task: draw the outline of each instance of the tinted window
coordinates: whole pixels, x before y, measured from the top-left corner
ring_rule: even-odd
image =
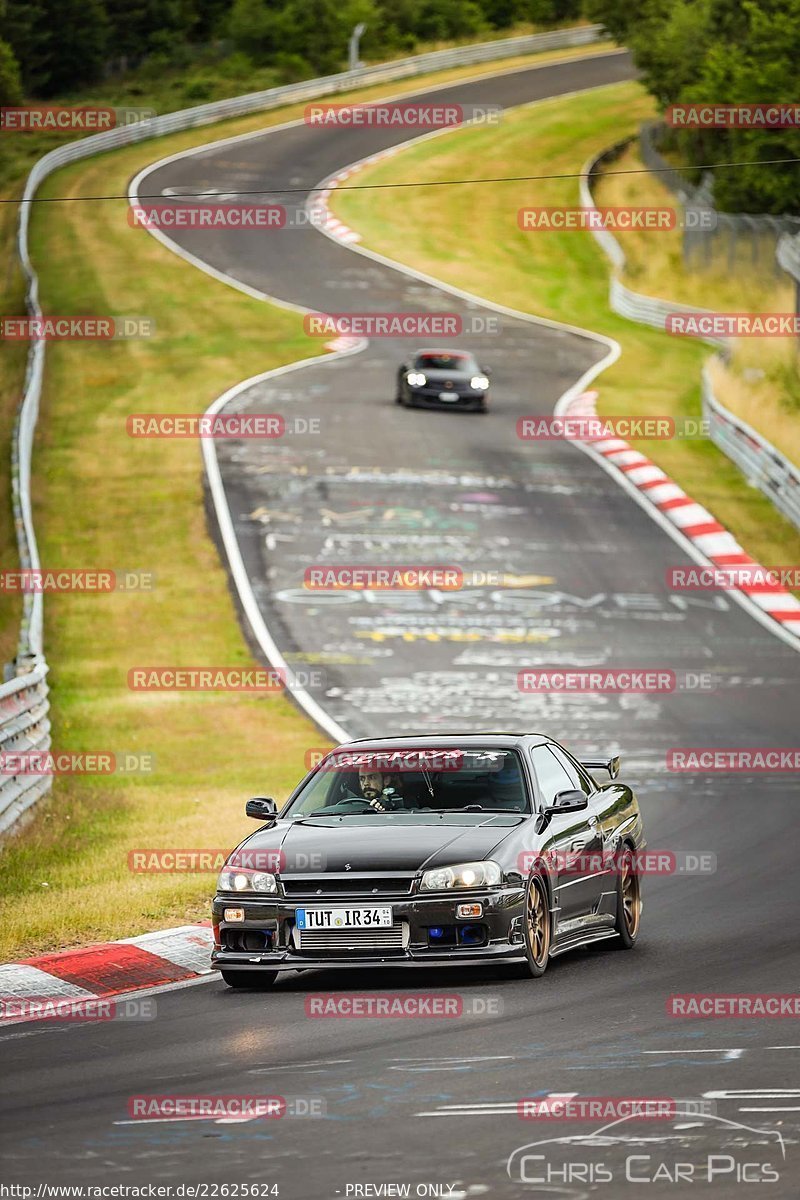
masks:
[[[471,355],[459,353],[424,353],[417,356],[414,364],[417,369],[466,371],[468,370],[477,369],[477,364]]]
[[[572,786],[577,789],[582,790],[588,795],[595,790],[592,782],[589,778],[572,758],[564,751],[560,747],[552,746],[552,752],[564,766],[572,782]]]
[[[382,803],[387,797],[394,811],[437,812],[480,811],[530,811],[520,760],[515,752],[499,748],[437,749],[388,747],[384,749],[334,751],[326,758],[286,813],[292,816],[315,814],[340,816],[363,813],[372,799]]]
[[[531,749],[531,755],[536,776],[545,806],[552,804],[556,795],[560,792],[573,789],[575,785],[563,765],[547,747],[542,746]]]

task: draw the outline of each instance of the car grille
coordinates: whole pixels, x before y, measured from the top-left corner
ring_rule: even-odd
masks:
[[[410,893],[415,875],[389,876],[372,874],[327,875],[319,877],[282,875],[281,880],[286,898],[318,899],[328,897],[339,898],[349,896],[365,897],[376,896],[406,896]]]
[[[408,924],[404,922],[396,922],[392,927],[359,929],[323,930],[293,930],[293,942],[297,950],[304,953],[311,951],[325,953],[332,953],[347,957],[353,952],[364,951],[379,951],[404,950],[408,944],[409,935]]]

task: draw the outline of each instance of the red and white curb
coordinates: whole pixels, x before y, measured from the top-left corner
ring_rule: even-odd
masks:
[[[745,552],[730,532],[647,457],[622,438],[590,437],[580,440],[622,474],[666,520],[678,529],[714,567],[725,568],[746,566],[759,575],[764,569]],[[766,592],[758,584],[751,586],[745,583],[734,589],[746,595],[750,601],[788,632],[800,638],[800,601],[787,590],[780,588]],[[562,415],[574,417],[596,417],[597,391],[588,391],[574,398],[564,407]]]
[[[211,973],[210,956],[213,945],[213,935],[210,924],[194,924],[154,932],[132,938],[49,954],[15,963],[0,965],[0,1026],[34,1018],[39,1014],[48,1017],[51,1006],[39,1007],[33,1002],[49,1002],[64,1006],[68,1015],[70,1003],[74,1002],[78,1011],[82,1002],[194,979]]]
[[[330,193],[348,179],[366,167],[396,154],[399,148],[395,146],[381,151],[340,171],[326,179],[322,189],[313,193],[308,202],[307,209],[313,224],[321,228],[336,240],[348,244],[361,242],[361,235],[332,214],[329,205]]]

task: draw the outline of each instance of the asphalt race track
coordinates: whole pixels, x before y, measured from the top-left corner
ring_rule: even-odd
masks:
[[[632,953],[599,947],[557,959],[539,982],[472,972],[295,975],[265,995],[234,993],[215,981],[158,993],[155,1021],[50,1027],[29,1025],[0,1033],[5,1069],[2,1118],[11,1182],[276,1184],[286,1200],[403,1194],[362,1185],[410,1184],[410,1196],[751,1196],[796,1197],[800,1183],[798,1037],[787,1020],[677,1020],[666,1015],[667,997],[677,993],[790,993],[800,970],[795,847],[788,836],[800,799],[789,775],[678,775],[661,766],[669,747],[792,746],[797,736],[798,653],[728,598],[667,591],[666,571],[691,560],[606,473],[568,444],[519,441],[515,422],[526,413],[550,413],[560,395],[605,354],[603,345],[574,333],[498,315],[496,330],[456,338],[492,368],[492,408],[486,416],[401,409],[393,404],[395,369],[413,342],[375,338],[364,350],[265,380],[239,397],[234,410],[319,419],[321,434],[219,445],[223,480],[246,563],[270,630],[289,662],[325,673],[315,697],[350,734],[490,728],[544,729],[582,753],[620,747],[641,800],[650,847],[716,855],[713,873],[647,879],[642,940]],[[179,244],[233,279],[292,304],[323,311],[449,311],[472,323],[493,313],[359,255],[310,228],[266,235],[185,233]],[[347,164],[409,137],[407,130],[331,131],[298,125],[178,159],[148,174],[142,193],[216,189],[227,197],[269,187],[271,199],[302,206],[302,193]],[[550,1184],[523,1183],[514,1150],[530,1143],[596,1130],[608,1122],[536,1123],[516,1116],[520,1097],[572,1094],[704,1099],[709,1114],[617,1126],[600,1145],[546,1147]],[[316,597],[302,588],[307,564],[436,562],[515,576],[511,587],[480,586],[448,595]],[[626,55],[603,55],[437,89],[435,99],[509,106],[631,77]],[[675,694],[642,697],[525,695],[516,688],[519,669],[538,665],[668,667],[686,684]],[[307,996],[347,990],[458,993],[466,1014],[456,1019],[338,1020],[306,1017]],[[171,1093],[285,1095],[289,1112],[282,1120],[141,1122],[127,1118],[130,1096]],[[714,1184],[690,1182],[709,1155],[718,1157]],[[527,1159],[524,1178],[543,1179],[543,1160]]]

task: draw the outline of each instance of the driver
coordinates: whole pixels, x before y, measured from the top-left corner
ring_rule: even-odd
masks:
[[[399,776],[381,773],[362,768],[359,772],[359,785],[362,797],[377,811],[382,812],[394,811],[405,806],[401,790]]]

